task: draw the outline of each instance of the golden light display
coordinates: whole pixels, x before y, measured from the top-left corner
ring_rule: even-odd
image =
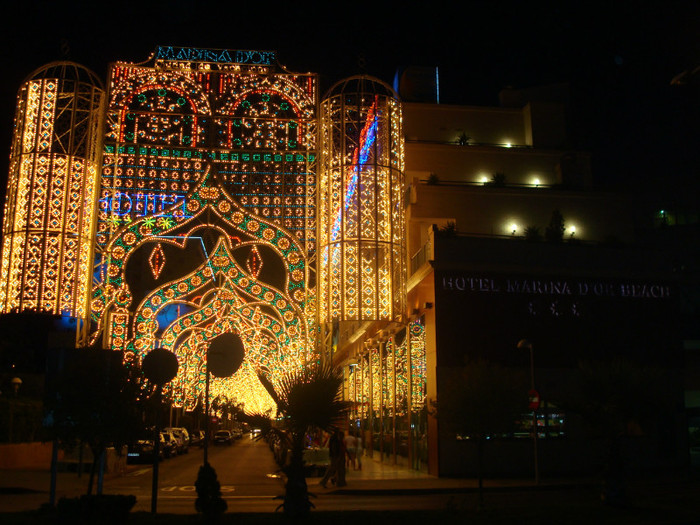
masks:
[[[319,283],[318,288],[319,318],[322,323],[337,321],[377,321],[404,322],[406,308],[405,277],[405,222],[403,200],[404,176],[403,172],[404,152],[400,103],[391,88],[377,80],[364,77],[353,77],[335,85],[323,101],[321,107],[321,160],[319,174]]]
[[[353,408],[350,418],[357,428],[369,429],[376,449],[380,450],[380,443],[392,442],[393,436],[400,436],[399,441],[408,439],[409,428],[414,428],[422,423],[422,417],[426,402],[426,358],[425,327],[422,320],[414,320],[400,331],[385,338],[368,341],[356,364],[349,367],[346,376],[346,397],[353,402]]]
[[[315,176],[316,76],[289,74],[273,64],[243,64],[224,52],[209,55],[181,49],[159,48],[151,66],[116,63],[111,70],[97,237],[96,271],[98,278],[92,305],[98,334],[105,334],[111,348],[123,350],[128,359],[140,359],[154,347],[164,347],[177,354],[181,370],[169,389],[175,404],[191,410],[202,397],[205,382],[206,352],[213,337],[229,332],[239,335],[245,347],[244,363],[232,378],[212,380],[212,395],[242,402],[249,411],[265,411],[274,405],[256,375],[262,371],[275,383],[284,371],[303,366],[312,358],[309,323],[315,318],[313,298],[308,285],[311,268],[309,256],[315,249]]]
[[[81,66],[66,61],[48,65],[34,72],[23,85],[19,94],[4,216],[2,258],[0,270],[0,307],[2,312],[33,311],[86,319],[88,315],[96,193],[98,184],[100,131],[103,117],[105,95],[98,78]]]
[[[174,404],[191,410],[203,399],[208,345],[223,334],[235,334],[244,344],[243,364],[231,378],[211,380],[211,395],[244,404],[247,411],[268,411],[274,405],[256,375],[263,372],[274,384],[284,372],[323,358],[323,341],[333,321],[376,321],[402,326],[406,316],[405,237],[402,118],[400,103],[391,88],[376,79],[354,77],[332,87],[318,114],[317,75],[290,73],[276,63],[275,52],[159,47],[145,64],[115,63],[110,68],[106,95],[95,75],[72,63],[51,64],[35,72],[20,89],[3,230],[4,234],[0,272],[0,306],[2,312],[35,311],[77,318],[82,329],[78,343],[95,342],[124,353],[125,361],[137,364],[154,348],[165,348],[176,354],[181,368],[167,390]],[[369,414],[367,404],[388,403],[385,414],[403,413],[411,390],[408,347],[391,342],[370,352],[348,388],[354,399],[364,399],[363,418]]]

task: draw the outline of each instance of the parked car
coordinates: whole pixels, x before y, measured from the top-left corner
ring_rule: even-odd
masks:
[[[190,433],[190,445],[195,446],[202,447],[204,444],[204,430],[195,430]]]
[[[233,436],[229,430],[218,430],[214,435],[213,440],[214,444],[224,444],[231,445],[233,441]]]
[[[235,439],[241,439],[243,435],[242,429],[239,427],[237,427],[232,430],[232,437]]]
[[[155,450],[153,440],[138,440],[135,442],[128,445],[127,452],[127,463],[148,463],[153,461]],[[164,454],[162,448],[159,452],[159,459],[163,460]]]
[[[164,458],[169,458],[175,456],[178,452],[178,444],[176,439],[172,433],[168,431],[161,431],[160,435],[161,439],[160,445],[163,452]]]
[[[170,427],[163,429],[166,431],[172,433],[176,440],[177,444],[178,454],[188,453],[189,445],[189,435],[187,432],[187,430],[181,427]]]

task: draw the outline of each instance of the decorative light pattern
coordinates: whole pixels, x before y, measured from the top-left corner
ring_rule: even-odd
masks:
[[[309,289],[310,256],[315,252],[316,77],[291,74],[270,65],[250,65],[226,63],[227,51],[213,54],[177,48],[161,48],[153,66],[118,63],[112,67],[97,238],[101,253],[96,262],[96,284],[93,296],[93,317],[99,331],[108,335],[111,347],[124,349],[128,359],[141,359],[154,347],[164,347],[177,354],[181,369],[169,389],[174,402],[191,410],[200,400],[204,388],[207,350],[212,339],[226,332],[240,335],[246,349],[243,364],[232,378],[211,380],[211,394],[243,402],[248,410],[268,410],[274,405],[256,375],[262,371],[275,383],[286,370],[301,367],[314,358],[310,336],[316,307]],[[140,269],[148,263],[147,279]]]
[[[319,183],[319,253],[318,298],[320,322],[377,320],[402,322],[405,312],[405,234],[403,196],[404,186],[402,120],[400,105],[391,88],[377,80],[360,76],[338,84],[331,89],[321,108],[321,136],[322,150]]]
[[[153,250],[149,258],[149,262],[152,272],[154,279],[158,279],[160,275],[165,264],[165,255],[163,251],[162,247],[160,243],[158,243]]]
[[[410,340],[410,370],[411,392],[411,412],[420,412],[425,406],[427,393],[426,388],[427,384],[426,363],[425,326],[421,321],[415,320],[408,324]]]
[[[404,337],[401,343],[396,346],[396,351],[394,355],[395,363],[395,396],[396,400],[394,405],[397,416],[405,416],[407,412],[409,391],[408,374],[408,367],[409,363],[407,350],[408,344],[408,337]]]
[[[349,400],[353,402],[354,417],[361,420],[382,418],[382,424],[386,432],[390,433],[393,423],[392,416],[407,418],[409,414],[409,399],[411,413],[415,416],[421,414],[426,404],[426,380],[425,327],[419,319],[409,323],[405,331],[406,335],[399,340],[395,334],[384,343],[371,342],[364,353],[359,356],[357,364],[351,365],[347,375],[347,395]]]
[[[92,73],[73,63],[62,62],[50,64],[34,72],[21,89],[18,98],[7,195],[4,212],[2,258],[0,265],[0,312],[21,311],[36,311],[85,319],[88,315],[94,224],[100,130],[105,96],[99,81]]]

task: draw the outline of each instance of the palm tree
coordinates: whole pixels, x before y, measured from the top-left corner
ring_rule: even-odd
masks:
[[[98,347],[85,347],[66,353],[64,367],[49,380],[51,394],[47,399],[47,407],[53,415],[54,423],[50,430],[50,435],[66,447],[76,443],[86,443],[90,448],[94,457],[86,494],[91,495],[98,464],[110,443],[120,452],[123,446],[139,437],[144,431],[141,408],[146,400],[139,369],[123,365],[121,353],[103,350]],[[98,493],[101,493],[101,483],[98,482]]]
[[[626,359],[618,358],[610,360],[588,360],[579,362],[577,373],[559,394],[563,408],[579,414],[608,442],[608,450],[601,498],[604,503],[614,505],[625,503],[628,478],[627,467],[631,465],[626,456],[630,451],[626,450],[629,440],[652,432],[665,415],[673,412],[674,401],[665,393],[670,391],[663,383],[669,380],[660,368],[644,366]]]
[[[284,501],[281,505],[286,515],[293,517],[307,516],[314,504],[310,503],[304,468],[304,453],[306,436],[318,429],[329,432],[337,427],[348,407],[348,403],[341,399],[342,376],[339,370],[329,365],[318,365],[314,364],[302,369],[289,372],[283,376],[278,386],[274,387],[264,375],[259,374],[259,378],[277,405],[277,412],[282,424],[273,426],[269,417],[260,414],[248,416],[249,422],[257,424],[262,430],[261,437],[277,439],[284,453],[276,458],[286,477]],[[286,451],[289,451],[288,461]]]

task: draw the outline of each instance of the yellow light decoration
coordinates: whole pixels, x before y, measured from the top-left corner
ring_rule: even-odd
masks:
[[[256,375],[264,372],[275,384],[283,373],[316,359],[311,341],[316,302],[308,286],[316,242],[315,193],[317,77],[289,73],[279,68],[159,57],[153,65],[115,64],[110,71],[110,91],[96,239],[101,252],[94,265],[99,281],[93,292],[94,320],[99,330],[107,329],[108,345],[125,349],[127,360],[139,360],[155,347],[169,348],[179,357],[180,371],[169,389],[175,403],[190,410],[200,401],[204,388],[207,346],[215,336],[232,332],[242,339],[246,356],[233,378],[212,380],[210,394],[245,403],[246,410],[263,411],[272,408],[272,401]]]
[[[396,95],[390,87],[378,80],[367,77],[353,77],[337,84],[330,89],[321,106],[321,158],[319,178],[319,273],[318,297],[320,322],[376,320],[402,322],[405,315],[405,222],[403,200],[404,177],[403,170],[404,148],[401,109]]]
[[[68,62],[51,63],[34,72],[19,91],[3,227],[2,261],[0,265],[0,312],[35,311],[86,319],[89,314],[89,295],[92,278],[92,253],[96,207],[95,201],[105,94],[96,76],[81,66]]]

